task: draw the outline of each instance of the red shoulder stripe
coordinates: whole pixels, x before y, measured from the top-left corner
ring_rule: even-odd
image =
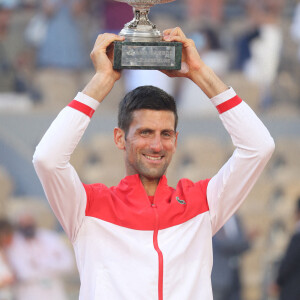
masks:
[[[95,111],[95,110],[88,106],[76,100],[74,100],[70,102],[68,106],[77,110],[83,113],[89,117],[91,118],[93,115]]]
[[[221,114],[229,110],[238,105],[242,102],[242,99],[238,96],[236,94],[236,96],[229,100],[228,100],[221,104],[216,107],[219,113],[220,114]]]

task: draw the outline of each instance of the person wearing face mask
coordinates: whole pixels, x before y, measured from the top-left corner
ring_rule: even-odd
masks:
[[[50,299],[63,300],[67,299],[61,279],[61,275],[72,270],[73,264],[73,258],[71,252],[63,242],[58,234],[52,231],[38,228],[33,217],[28,214],[24,214],[19,219],[16,225],[17,231],[11,245],[8,249],[8,257],[17,280],[15,292],[16,292],[16,300]]]
[[[296,202],[295,209],[295,228],[293,233],[288,244],[285,252],[282,257],[279,267],[278,273],[275,285],[279,295],[279,300],[295,300],[300,299],[300,284],[299,286],[300,278],[300,196]]]
[[[5,219],[0,219],[0,300],[13,300],[13,292],[12,287],[15,278],[10,265],[7,260],[6,249],[11,243],[13,235],[13,227],[9,221]]]

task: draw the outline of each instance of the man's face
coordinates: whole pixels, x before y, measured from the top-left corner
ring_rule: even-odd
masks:
[[[160,111],[144,109],[133,112],[133,119],[130,125],[125,142],[125,159],[127,175],[139,174],[143,178],[150,180],[154,180],[158,179],[165,174],[168,166],[176,149],[178,133],[175,132],[175,117],[173,112],[169,111]]]

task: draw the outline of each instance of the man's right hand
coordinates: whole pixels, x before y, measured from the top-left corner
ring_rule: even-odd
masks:
[[[108,76],[112,76],[116,82],[120,77],[120,71],[113,69],[113,41],[123,41],[125,38],[114,34],[105,33],[100,35],[99,35],[96,41],[93,49],[90,55],[95,69],[96,73],[104,73]]]
[[[90,56],[94,66],[96,72],[94,76],[84,89],[83,92],[84,93],[100,102],[104,101],[103,100],[110,91],[117,80],[120,79],[121,74],[120,71],[113,69],[113,41],[123,41],[125,38],[114,34],[105,33],[98,36],[93,49]]]

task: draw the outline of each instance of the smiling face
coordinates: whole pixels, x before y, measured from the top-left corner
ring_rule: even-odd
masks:
[[[142,180],[159,180],[159,178],[165,174],[177,146],[177,139],[178,133],[175,132],[175,117],[173,112],[169,111],[144,109],[133,111],[133,118],[128,131],[127,135],[125,140],[125,134],[121,129],[117,128],[115,132],[115,139],[119,148],[125,150],[125,157],[126,171],[127,175],[139,174]]]

